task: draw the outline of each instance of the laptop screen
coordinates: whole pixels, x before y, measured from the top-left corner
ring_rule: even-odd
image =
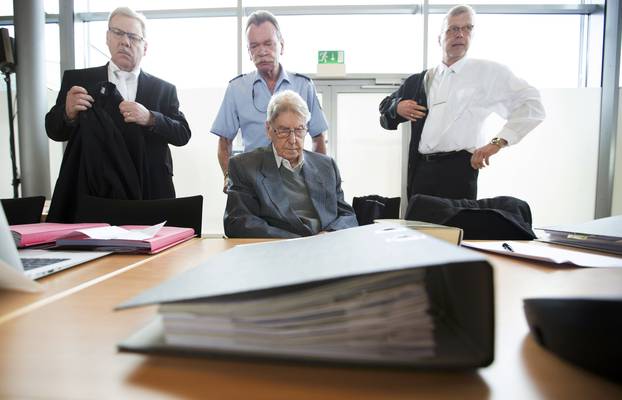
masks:
[[[0,288],[4,288],[28,291],[36,291],[41,290],[41,286],[26,276],[12,235],[2,207],[0,207]]]

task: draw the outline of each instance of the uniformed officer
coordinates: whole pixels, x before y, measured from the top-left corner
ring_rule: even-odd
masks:
[[[265,128],[267,106],[273,94],[288,89],[297,92],[306,102],[311,113],[308,130],[313,139],[313,151],[326,154],[324,131],[329,127],[318,100],[314,85],[310,78],[300,74],[285,71],[279,62],[279,58],[283,51],[284,42],[276,18],[269,11],[256,11],[249,16],[246,27],[249,54],[256,67],[256,71],[238,76],[229,82],[221,107],[211,129],[212,133],[219,136],[218,159],[225,178],[225,188],[228,171],[228,162],[232,152],[232,142],[240,129],[245,152],[270,144]]]

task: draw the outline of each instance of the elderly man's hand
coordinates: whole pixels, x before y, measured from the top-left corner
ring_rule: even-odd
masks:
[[[120,112],[124,119],[125,123],[135,123],[142,126],[153,126],[155,123],[155,118],[152,113],[139,103],[135,102],[128,101],[124,101],[119,104],[119,108]]]
[[[403,100],[398,103],[396,110],[399,115],[407,120],[415,122],[418,119],[425,117],[427,109],[423,106],[419,105],[416,101],[407,99],[409,100]]]
[[[227,172],[224,176],[223,191],[224,194],[228,194],[228,181],[229,181],[228,177],[228,173]]]
[[[485,167],[490,164],[489,159],[491,156],[495,154],[500,150],[500,146],[493,144],[488,144],[484,146],[477,149],[473,154],[471,158],[471,165],[473,169],[480,169]]]
[[[92,107],[92,104],[95,100],[90,96],[85,88],[78,86],[73,86],[67,93],[65,105],[65,114],[69,120],[74,120],[77,118],[79,111],[84,111]]]

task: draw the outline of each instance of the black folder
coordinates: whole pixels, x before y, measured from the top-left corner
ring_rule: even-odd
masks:
[[[390,357],[309,357],[305,355],[279,353],[278,348],[266,348],[256,351],[223,349],[218,346],[199,347],[171,345],[165,340],[160,317],[118,345],[119,350],[146,353],[158,353],[265,358],[362,365],[410,367],[432,369],[471,369],[489,365],[494,360],[494,301],[492,268],[482,255],[428,236],[408,227],[391,224],[374,224],[306,238],[242,245],[214,256],[201,265],[141,294],[117,307],[121,309],[157,304],[178,304],[216,301],[225,303],[251,299],[260,299],[282,292],[294,293],[310,286],[315,287],[358,277],[412,271],[425,276],[422,281],[429,300],[429,315],[433,321],[434,354],[405,360],[396,360]]]
[[[561,225],[543,228],[545,235],[540,237],[540,241],[592,250],[610,253],[617,255],[622,255],[622,215],[608,217],[594,220],[579,224]]]

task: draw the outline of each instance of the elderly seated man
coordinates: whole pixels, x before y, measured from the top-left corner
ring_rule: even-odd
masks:
[[[357,219],[351,206],[345,202],[338,169],[333,159],[324,155],[304,150],[303,146],[310,114],[306,102],[296,93],[289,89],[274,95],[268,104],[266,127],[267,135],[273,144],[247,153],[238,154],[230,159],[228,169],[228,198],[224,218],[224,227],[227,237],[262,237],[289,238],[314,235],[319,233],[357,226]]]

